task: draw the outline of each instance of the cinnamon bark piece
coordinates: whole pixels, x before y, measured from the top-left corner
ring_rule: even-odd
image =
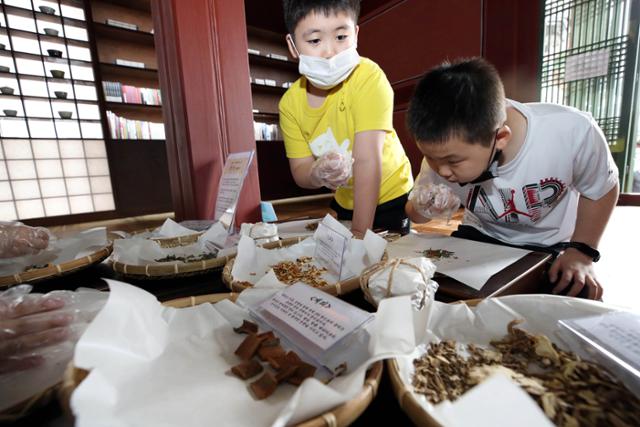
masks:
[[[285,356],[286,354],[285,350],[279,345],[275,345],[269,346],[261,345],[259,348],[257,353],[260,359],[260,360],[268,362],[270,358],[275,358],[279,356]]]
[[[263,367],[258,361],[254,360],[249,360],[232,367],[231,370],[233,374],[242,379],[248,379],[258,374],[263,371]]]
[[[255,381],[250,384],[250,388],[256,398],[259,400],[266,398],[272,394],[276,389],[278,384],[276,379],[274,375],[269,372],[265,372],[262,376]]]
[[[243,360],[250,360],[256,353],[261,343],[264,339],[255,334],[249,334],[239,346],[235,351],[235,354]]]
[[[298,386],[306,379],[313,376],[316,371],[316,367],[305,362],[302,362],[296,366],[295,374],[286,378],[287,382],[294,385]]]
[[[247,320],[243,320],[243,322],[241,326],[236,328],[234,328],[234,332],[242,334],[256,334],[258,331],[258,326],[257,324]]]

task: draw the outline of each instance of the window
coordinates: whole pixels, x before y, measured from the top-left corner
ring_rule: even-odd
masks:
[[[107,211],[115,209],[109,169],[102,129],[83,9],[68,1],[4,0],[0,22],[0,220],[11,220]]]

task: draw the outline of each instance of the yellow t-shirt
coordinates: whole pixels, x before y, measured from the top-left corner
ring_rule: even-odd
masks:
[[[378,205],[406,194],[412,188],[413,182],[410,164],[393,126],[392,120],[393,110],[393,91],[385,75],[378,65],[366,58],[361,58],[360,62],[348,78],[329,92],[322,106],[314,109],[308,105],[306,86],[308,80],[303,76],[294,83],[284,95],[279,103],[280,126],[283,133],[287,158],[302,158],[313,156],[309,144],[319,137],[325,138],[329,128],[339,146],[348,139],[348,150],[352,151],[356,133],[371,130],[385,130],[386,134],[383,148],[381,181]],[[337,189],[335,198],[339,205],[346,209],[353,210],[354,196],[351,178],[348,185]]]

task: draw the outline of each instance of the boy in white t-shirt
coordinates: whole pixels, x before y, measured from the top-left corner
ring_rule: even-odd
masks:
[[[465,208],[464,222],[454,236],[547,251],[558,254],[549,271],[549,279],[554,284],[553,293],[566,293],[571,296],[586,295],[592,299],[601,299],[602,288],[594,276],[592,263],[599,259],[597,247],[618,197],[618,172],[602,132],[590,114],[559,105],[538,103],[523,104],[505,99],[503,85],[495,68],[480,57],[441,65],[429,71],[418,84],[408,112],[407,125],[424,157],[420,173],[406,206],[407,215],[415,222],[425,222],[432,218],[442,216],[463,204]]]

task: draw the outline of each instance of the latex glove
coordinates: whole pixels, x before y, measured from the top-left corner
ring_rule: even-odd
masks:
[[[318,185],[327,187],[334,190],[343,185],[346,185],[352,174],[352,159],[338,152],[329,152],[316,159],[311,167],[311,180]]]
[[[0,258],[8,258],[34,254],[47,247],[49,242],[49,235],[47,230],[43,228],[36,228],[18,224],[6,224],[0,224]]]
[[[33,368],[43,363],[44,359],[41,355],[37,354],[37,349],[49,346],[67,340],[70,335],[69,325],[73,322],[75,316],[71,313],[64,313],[60,311],[69,301],[64,292],[56,292],[49,294],[29,294],[32,286],[26,285],[20,285],[0,293],[0,374]]]
[[[459,198],[450,188],[443,184],[436,184],[431,183],[424,185],[415,185],[408,198],[412,203],[415,210],[421,215],[426,218],[432,219],[437,218],[444,218],[449,220],[453,214],[459,207],[461,203]]]

